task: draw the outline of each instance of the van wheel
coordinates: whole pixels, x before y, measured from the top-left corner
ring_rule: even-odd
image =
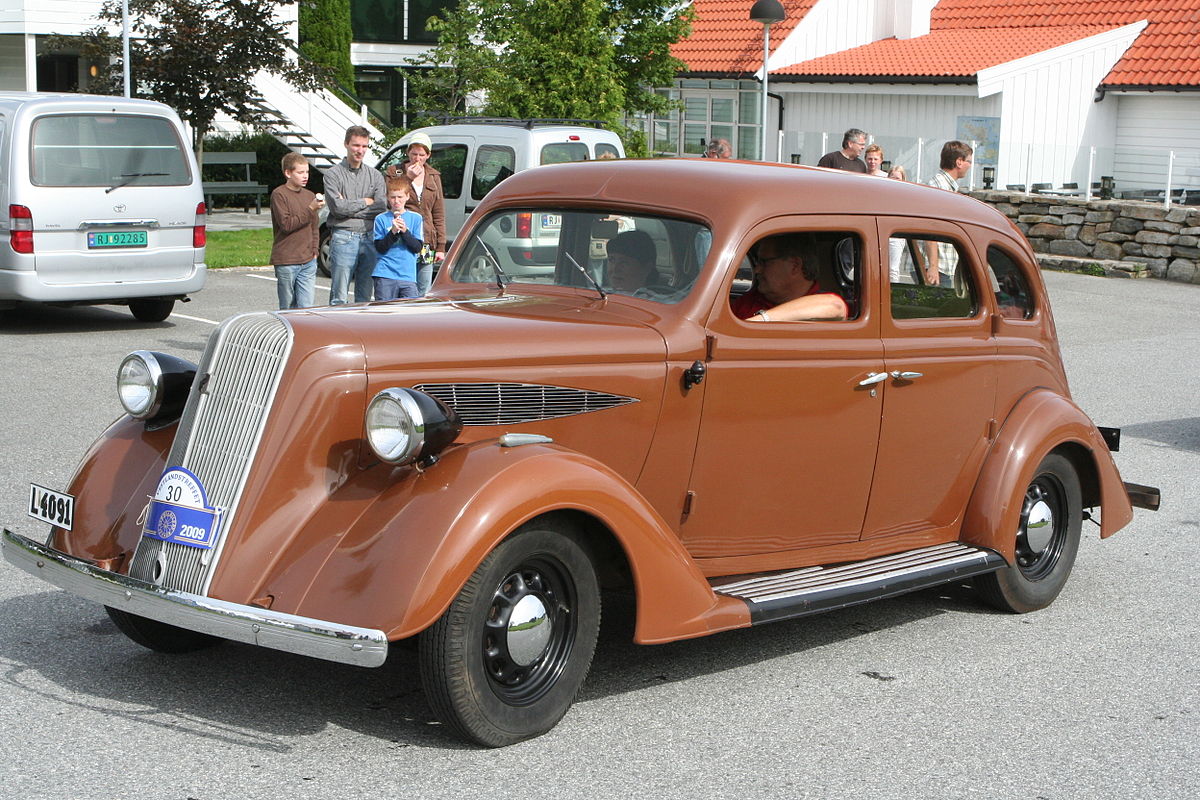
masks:
[[[975,578],[976,588],[986,602],[1001,610],[1023,613],[1045,608],[1057,597],[1069,576],[1078,550],[1082,521],[1082,506],[1080,484],[1076,470],[1068,459],[1052,453],[1043,460],[1025,492],[1017,534],[1014,564],[1004,569]]]
[[[118,629],[130,639],[139,645],[158,652],[176,654],[191,652],[214,646],[222,642],[221,638],[175,626],[135,615],[106,606],[105,610]]]
[[[319,233],[319,242],[317,256],[317,267],[320,275],[327,278],[331,277],[331,273],[329,265],[329,259],[331,243],[331,233],[327,226],[321,226]]]
[[[558,520],[550,519],[528,523],[487,556],[440,619],[420,637],[421,677],[433,711],[444,724],[466,739],[491,748],[507,745],[548,732],[568,711],[591,666],[600,620],[600,596],[594,568],[576,530]]]
[[[170,316],[175,302],[173,299],[142,299],[129,301],[129,307],[134,317],[141,322],[162,322]]]

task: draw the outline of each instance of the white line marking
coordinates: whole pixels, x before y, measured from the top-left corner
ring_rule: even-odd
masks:
[[[245,276],[273,282],[277,282],[277,279],[273,276],[253,274],[249,273]],[[328,292],[330,291],[330,287],[317,282],[313,288]]]
[[[201,322],[213,325],[219,325],[219,322],[203,318],[177,313],[172,313],[170,318],[178,318]]]

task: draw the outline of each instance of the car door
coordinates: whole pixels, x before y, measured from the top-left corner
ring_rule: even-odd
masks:
[[[872,284],[869,279],[854,318],[844,321],[784,322],[748,322],[735,318],[724,295],[718,299],[708,322],[710,356],[705,366],[703,407],[690,482],[690,510],[680,528],[683,542],[694,558],[711,559],[778,553],[855,541],[859,538],[870,490],[882,405],[878,382],[884,365]],[[872,221],[835,217],[798,217],[779,220],[755,229],[742,243],[738,263],[758,238],[794,231],[811,231],[858,240],[860,253],[873,253],[874,232]],[[737,261],[730,266],[725,286],[737,290]],[[822,269],[823,289],[833,279],[831,263]]]
[[[874,484],[863,534],[867,538],[935,531],[955,533],[990,440],[996,389],[995,346],[984,291],[988,282],[970,238],[954,223],[935,220],[880,217],[878,223],[880,258],[890,261],[890,269],[881,271],[882,297],[880,319],[886,369],[888,375]],[[941,285],[929,285],[923,267],[938,272],[936,261],[941,264]]]

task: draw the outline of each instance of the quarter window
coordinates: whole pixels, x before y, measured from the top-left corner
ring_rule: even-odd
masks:
[[[478,151],[472,178],[472,198],[476,200],[483,199],[495,186],[515,172],[515,151],[510,147],[498,145],[481,145]]]
[[[896,319],[927,318],[965,318],[974,316],[978,308],[977,294],[968,266],[968,262],[959,245],[948,238],[906,234],[894,234],[889,240],[889,272],[892,316]]]
[[[1028,282],[1015,260],[1004,251],[995,246],[990,246],[987,251],[988,265],[993,283],[993,288],[1001,316],[1017,319],[1028,319],[1033,315],[1034,305]]]
[[[429,163],[440,172],[444,194],[446,199],[454,199],[462,196],[468,147],[462,144],[434,144]]]

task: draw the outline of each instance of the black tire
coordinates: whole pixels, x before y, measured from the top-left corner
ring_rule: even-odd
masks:
[[[317,257],[317,268],[320,275],[327,278],[331,278],[331,273],[329,265],[329,257],[331,242],[331,233],[327,226],[322,225],[320,229],[319,234],[319,241]]]
[[[172,312],[175,301],[171,299],[141,299],[129,301],[129,308],[134,317],[141,322],[161,322],[166,320]]]
[[[106,606],[105,609],[110,618],[120,631],[137,644],[158,652],[176,654],[187,653],[211,647],[222,642],[221,638],[181,628],[154,620],[138,616]]]
[[[1025,613],[1047,607],[1058,595],[1067,581],[1077,554],[1082,522],[1082,506],[1080,484],[1077,472],[1069,460],[1059,454],[1050,454],[1043,460],[1025,492],[1016,540],[1016,563],[999,571],[976,577],[976,587],[983,599],[1000,610]]]
[[[504,746],[545,733],[556,725],[573,703],[591,665],[600,622],[600,597],[595,571],[578,532],[559,519],[549,518],[528,523],[497,547],[479,566],[442,617],[420,637],[420,668],[423,685],[434,712],[443,723],[465,739],[489,747]],[[514,623],[514,610],[519,616],[526,624]]]

